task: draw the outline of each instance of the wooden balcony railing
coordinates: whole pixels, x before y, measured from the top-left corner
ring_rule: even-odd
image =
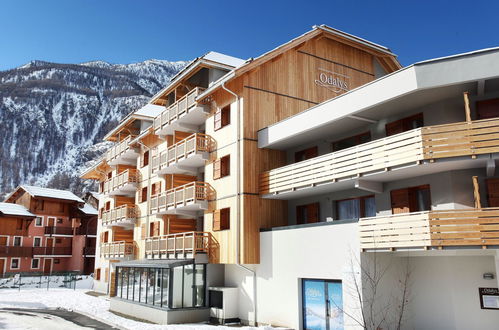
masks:
[[[12,246],[0,246],[0,257],[32,257],[33,255],[33,249],[32,247]]]
[[[415,163],[419,161],[461,156],[470,156],[475,157],[479,154],[499,152],[499,119],[487,119],[475,121],[423,127],[373,141],[349,148],[264,172],[260,176],[260,194],[278,193],[329,182],[333,182],[339,179],[354,178],[372,172],[379,171],[406,164]]]
[[[196,104],[195,100],[197,96],[201,94],[205,89],[200,87],[197,87],[168,107],[159,115],[154,119],[153,127],[156,132],[162,128],[171,124],[185,114],[188,113],[190,108]]]
[[[111,162],[117,159],[127,152],[128,151],[132,149],[130,148],[129,143],[137,136],[133,135],[130,135],[123,140],[112,147],[106,152],[106,158],[107,162]]]
[[[190,136],[182,140],[171,146],[166,150],[157,155],[153,156],[152,161],[152,168],[153,172],[176,163],[182,160],[187,158],[191,155],[196,154],[202,152],[208,152],[210,147],[210,136],[200,133],[195,133]]]
[[[137,211],[136,207],[125,205],[123,205],[116,208],[103,212],[102,217],[102,224],[105,225],[119,224],[121,222],[126,220],[130,221],[131,220],[135,221],[137,215]]]
[[[202,253],[209,254],[211,243],[211,235],[207,232],[186,232],[184,233],[179,233],[155,237],[146,238],[145,243],[145,250],[146,256],[155,257],[162,257],[169,258],[169,254],[174,254],[173,258],[177,258],[180,253],[184,257],[188,256],[189,258],[193,257],[197,254]]]
[[[101,257],[108,259],[119,259],[132,258],[134,255],[134,244],[129,242],[121,241],[116,242],[102,243],[100,247],[100,253]]]
[[[197,204],[203,202],[207,202],[209,198],[209,185],[204,182],[193,182],[171,189],[151,197],[151,213],[154,214],[165,210],[184,207],[188,205]]]
[[[74,235],[74,228],[70,227],[64,227],[50,226],[46,226],[44,230],[45,235],[56,236],[61,235],[65,236]]]
[[[490,245],[499,245],[499,208],[483,208],[475,209],[440,210],[412,213],[407,213],[359,219],[360,244],[362,249],[392,249],[403,248],[458,247],[475,246],[486,247]]]
[[[72,254],[72,247],[34,247],[33,250],[33,255],[39,255],[41,256],[45,255],[54,256],[54,255],[71,256]]]
[[[127,169],[116,176],[109,179],[105,181],[103,185],[103,189],[102,193],[108,193],[112,192],[121,188],[127,184],[133,183],[137,183],[139,180],[139,173],[137,169]]]

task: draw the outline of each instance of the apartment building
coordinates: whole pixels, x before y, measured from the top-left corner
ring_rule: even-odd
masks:
[[[245,61],[212,52],[192,62],[145,106],[123,120],[106,138],[117,143],[101,161],[82,175],[101,182],[100,214],[96,290],[111,294],[111,310],[161,323],[176,323],[209,320],[265,324],[308,329],[362,329],[366,323],[388,329],[402,322],[403,328],[490,329],[499,321],[493,310],[499,308],[497,284],[498,204],[499,181],[495,169],[499,128],[499,49],[491,49],[426,61],[403,68],[388,48],[325,26],[315,26],[312,30],[259,57]]]
[[[7,196],[4,203],[0,203],[0,274],[11,273],[42,273],[46,274],[68,272],[74,272],[88,274],[92,273],[94,269],[97,220],[97,210],[72,193],[67,191],[23,185],[17,188]]]

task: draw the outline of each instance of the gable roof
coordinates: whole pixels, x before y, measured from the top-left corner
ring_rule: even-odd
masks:
[[[27,210],[24,206],[12,203],[1,203],[0,201],[0,215],[22,216],[25,217],[36,217],[36,216]]]
[[[85,214],[88,215],[98,215],[98,212],[94,207],[87,203],[85,203],[83,207],[79,207],[79,210]]]
[[[33,186],[23,185],[19,186],[11,193],[5,198],[5,201],[9,201],[19,190],[23,190],[27,193],[33,197],[41,197],[73,201],[80,203],[84,203],[84,201],[80,198],[71,192],[66,190],[62,190],[56,189]]]

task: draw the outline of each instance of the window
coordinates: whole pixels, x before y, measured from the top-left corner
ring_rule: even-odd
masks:
[[[213,164],[213,177],[214,179],[218,179],[229,175],[230,173],[230,155],[228,155],[216,160]]]
[[[431,204],[430,185],[423,185],[421,186],[413,187],[395,190],[391,190],[391,206],[393,214],[415,212],[426,211],[431,209]]]
[[[147,187],[143,187],[140,192],[141,192],[140,197],[140,202],[146,202],[147,200]]]
[[[302,224],[319,222],[320,204],[321,203],[312,203],[310,204],[297,206],[296,209],[297,214],[296,215],[296,223],[298,224]]]
[[[62,243],[62,239],[60,238],[56,238],[55,241],[56,244],[58,244]]]
[[[44,208],[44,201],[42,200],[36,199],[35,202],[35,210],[43,210]]]
[[[105,204],[105,210],[107,211],[111,210],[110,209],[111,202],[109,201],[108,200]]]
[[[32,258],[31,265],[31,269],[39,269],[40,261],[40,259],[38,258],[34,258],[33,260]]]
[[[60,264],[60,259],[54,259],[54,264]]]
[[[371,137],[370,132],[366,132],[353,136],[337,141],[333,142],[332,147],[333,151],[337,151],[352,147],[358,145],[371,141]]]
[[[149,163],[149,150],[148,150],[144,152],[142,158],[142,167],[144,167],[148,165]]]
[[[151,196],[154,196],[160,193],[161,191],[161,182],[157,182],[157,183],[152,184],[151,189]]]
[[[488,207],[499,207],[499,179],[495,178],[493,179],[486,179],[487,193]]]
[[[479,101],[476,103],[477,111],[477,118],[480,119],[485,119],[499,117],[499,99],[491,99],[489,100]]]
[[[148,225],[150,225],[150,236],[155,237],[160,236],[160,222],[158,221],[154,221],[156,222],[152,222]]]
[[[35,227],[42,227],[43,225],[43,217],[36,217],[35,220]]]
[[[34,247],[41,247],[41,237],[34,237],[33,244]]]
[[[319,156],[318,155],[318,147],[316,146],[310,148],[296,152],[295,153],[295,162],[299,162],[305,160]]]
[[[18,236],[16,236],[14,237],[13,246],[21,246],[22,244],[22,237]]]
[[[99,268],[95,269],[95,279],[99,281],[100,281],[101,274],[101,270],[102,269]]]
[[[107,231],[103,232],[101,234],[101,243],[107,243],[109,238],[109,232]]]
[[[214,130],[216,131],[230,124],[230,105],[228,105],[223,108],[216,111],[214,118]]]
[[[213,231],[218,231],[230,229],[230,208],[226,208],[218,210],[217,209],[214,213],[213,218]]]
[[[14,269],[19,269],[20,267],[20,258],[12,258],[11,261],[11,267],[9,268]]]
[[[386,124],[385,128],[386,132],[386,136],[390,136],[417,128],[424,126],[423,114],[421,113],[408,117]]]
[[[110,179],[112,178],[112,171],[107,173],[107,178]]]
[[[63,219],[61,218],[57,218],[57,222],[58,224],[62,224],[63,223]]]
[[[346,220],[357,219],[365,217],[371,217],[376,216],[376,208],[375,199],[374,195],[371,195],[348,199],[335,201],[336,211],[336,220]]]

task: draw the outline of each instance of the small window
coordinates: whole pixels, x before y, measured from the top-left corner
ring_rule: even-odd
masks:
[[[20,267],[20,258],[12,258],[11,261],[11,267],[9,268],[14,269],[19,269]]]
[[[33,246],[36,247],[41,247],[41,238],[39,237],[34,237]]]
[[[213,177],[214,179],[218,179],[229,175],[230,173],[230,155],[227,155],[217,160],[213,163]]]
[[[151,189],[151,196],[154,196],[160,193],[161,191],[161,182],[157,182],[157,183],[152,184]]]
[[[54,259],[54,264],[60,264],[60,259]]]
[[[333,150],[333,151],[337,151],[349,148],[358,145],[371,141],[371,137],[370,132],[366,132],[361,134],[360,134],[343,139],[333,142],[332,146]]]
[[[140,202],[146,202],[147,200],[147,187],[143,187],[141,191],[141,195]]]
[[[149,152],[148,150],[144,152],[142,158],[142,167],[144,167],[148,165],[149,163]]]
[[[22,244],[22,237],[18,236],[16,236],[14,237],[13,246],[21,246]]]
[[[102,269],[99,268],[95,269],[95,279],[99,281],[100,281],[101,274],[101,270]]]
[[[350,220],[357,219],[365,217],[371,217],[376,216],[376,208],[375,199],[374,195],[371,195],[348,199],[335,201],[336,207],[336,220]]]
[[[318,155],[318,147],[316,146],[310,148],[296,152],[295,153],[295,162],[299,162],[305,160],[319,156]]]
[[[218,210],[217,209],[214,213],[213,218],[213,231],[218,231],[230,229],[230,208],[226,208]]]
[[[34,258],[36,259],[32,259],[31,264],[31,269],[37,269],[39,268],[40,260],[39,258]]]
[[[38,227],[42,227],[43,225],[43,217],[36,217],[35,220],[35,226]]]
[[[220,109],[218,109],[215,114],[214,119],[214,130],[216,131],[230,124],[230,105],[228,105]]]
[[[63,222],[63,218],[58,218],[57,221],[58,224],[62,224]]]
[[[111,207],[110,208],[111,202],[109,201],[108,200],[105,204],[105,210],[108,211],[109,211]]]

